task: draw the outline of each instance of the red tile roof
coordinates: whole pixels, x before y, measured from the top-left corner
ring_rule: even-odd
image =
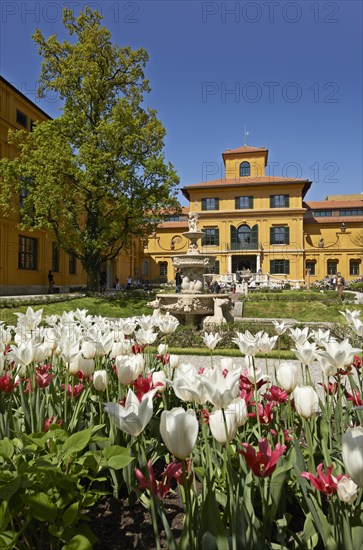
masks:
[[[225,155],[229,154],[248,153],[258,153],[256,152],[262,153],[260,152],[268,153],[267,149],[263,147],[258,148],[250,146],[244,146],[234,149],[228,149],[222,154]]]
[[[304,217],[304,224],[306,225],[318,223],[319,224],[340,224],[344,222],[348,224],[357,223],[361,224],[363,217],[361,216],[337,216],[319,217],[315,217],[305,214]]]
[[[328,209],[351,208],[357,207],[362,208],[363,206],[363,199],[356,199],[358,200],[342,201],[326,201],[328,200],[321,201],[305,202],[305,207],[312,209],[321,209],[319,210]]]
[[[310,180],[304,179],[289,178],[274,176],[245,176],[247,177],[233,178],[228,179],[226,178],[202,182],[195,184],[188,185],[183,187],[182,190],[187,189],[192,189],[202,187],[214,187],[234,185],[247,185],[277,183],[298,183],[307,182]]]

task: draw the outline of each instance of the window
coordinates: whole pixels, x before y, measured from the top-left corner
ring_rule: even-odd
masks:
[[[285,226],[281,227],[271,227],[270,230],[270,244],[275,244],[279,245],[284,244],[289,244],[289,228],[288,226]]]
[[[29,192],[28,188],[24,187],[20,189],[19,194],[19,207],[22,208],[25,206],[25,201],[28,196]]]
[[[219,274],[220,272],[220,265],[218,260],[216,260],[214,266],[212,267],[207,267],[205,271],[206,274]]]
[[[243,177],[250,176],[250,163],[245,161],[240,164],[240,177]]]
[[[143,260],[142,265],[142,276],[149,276],[149,264],[148,260]]]
[[[338,265],[338,261],[334,260],[328,260],[327,263],[327,274],[330,275],[336,275],[338,270],[337,267]]]
[[[164,220],[170,222],[175,222],[180,221],[180,216],[176,215],[171,215],[173,216],[169,216]]]
[[[360,261],[358,260],[350,260],[350,269],[349,271],[351,276],[356,276],[360,274]]]
[[[52,242],[52,271],[55,272],[59,272],[59,259],[60,255],[59,254],[59,250],[57,246],[56,242]]]
[[[347,210],[340,210],[339,213],[340,216],[359,216],[363,215],[363,209],[349,209]]]
[[[275,259],[277,260],[270,260],[270,273],[273,274],[289,274],[290,270],[289,269],[289,260],[279,259]]]
[[[38,243],[37,239],[23,236],[19,235],[19,240],[18,263],[18,268],[20,269],[37,270],[37,259]]]
[[[331,217],[332,215],[332,210],[314,210],[313,213],[314,217]]]
[[[239,197],[235,197],[235,209],[253,209],[253,196],[241,196]]]
[[[270,208],[278,208],[289,207],[289,195],[270,195]]]
[[[245,244],[250,244],[251,242],[251,230],[249,226],[245,225],[241,225],[237,230],[237,239],[238,243]]]
[[[69,274],[76,274],[76,265],[77,261],[75,253],[70,253],[69,256]]]
[[[17,123],[25,128],[27,128],[27,117],[23,112],[18,109],[16,111],[16,121]]]
[[[203,198],[202,201],[202,210],[219,210],[219,198]]]
[[[316,262],[313,260],[307,260],[306,263],[306,270],[310,269],[310,274],[313,275],[315,275],[315,270]]]
[[[219,229],[217,228],[203,228],[203,230],[205,234],[202,240],[202,246],[206,246],[219,245]]]
[[[167,277],[168,266],[168,262],[164,261],[159,263],[159,273],[160,277]]]

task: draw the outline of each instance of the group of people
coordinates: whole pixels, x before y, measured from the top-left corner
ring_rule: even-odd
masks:
[[[342,277],[341,272],[339,272],[331,278],[328,274],[324,280],[326,289],[328,289],[332,288],[332,289],[337,291],[338,295],[341,300],[343,299],[343,293],[345,285],[345,280],[343,276]]]

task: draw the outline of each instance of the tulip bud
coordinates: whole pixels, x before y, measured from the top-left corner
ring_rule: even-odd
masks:
[[[314,415],[318,411],[319,401],[318,396],[315,390],[310,386],[306,386],[304,387],[296,387],[293,393],[293,396],[296,410],[301,417],[307,419]]]
[[[84,341],[81,347],[81,352],[84,358],[87,359],[94,359],[97,350],[95,344],[92,342]]]
[[[237,430],[236,413],[232,410],[228,411],[227,407],[225,410],[225,422],[223,417],[223,413],[221,409],[217,410],[209,415],[209,425],[213,436],[221,445],[225,445],[227,442],[227,436],[229,441],[233,440]]]
[[[337,492],[339,499],[343,502],[348,504],[352,504],[356,499],[358,495],[358,487],[354,481],[347,476],[343,476],[337,483]]]
[[[174,369],[178,367],[179,365],[179,356],[174,354],[170,354],[169,357],[169,364],[172,369]]]
[[[152,381],[154,386],[158,385],[157,387],[158,393],[163,393],[166,389],[166,373],[163,371],[152,372]]]
[[[103,391],[106,389],[107,385],[107,375],[106,370],[99,370],[94,372],[93,378],[93,382],[94,388],[98,391]]]
[[[158,355],[163,355],[167,354],[168,349],[168,345],[164,344],[160,344],[157,349],[158,353]]]
[[[277,370],[276,377],[278,382],[282,389],[284,389],[287,393],[291,393],[295,388],[297,384],[298,376],[298,370],[297,366],[293,363],[289,363],[281,363]]]
[[[195,412],[191,409],[185,410],[180,407],[179,408],[175,408],[170,411],[163,411],[161,415],[160,426],[160,433],[165,445],[174,456],[180,459],[186,459],[192,451],[195,445],[198,433],[198,423]]]
[[[85,358],[80,354],[78,361],[78,366],[79,368],[82,372],[85,377],[88,377],[92,375],[94,371],[95,364],[93,359],[87,359]]]
[[[349,429],[348,429],[342,437],[342,451],[343,461],[347,472],[355,483],[362,488],[363,486],[363,428],[361,426]]]

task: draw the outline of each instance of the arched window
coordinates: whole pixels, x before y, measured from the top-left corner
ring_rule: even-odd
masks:
[[[251,230],[249,226],[247,225],[242,225],[238,227],[237,232],[237,238],[239,243],[244,244],[250,244],[251,240]]]
[[[250,176],[250,163],[245,161],[240,164],[240,177]]]

